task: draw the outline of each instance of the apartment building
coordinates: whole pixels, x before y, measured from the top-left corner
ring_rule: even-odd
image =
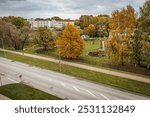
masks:
[[[46,20],[40,20],[28,19],[29,23],[31,24],[31,28],[36,28],[48,26],[46,27],[50,28],[51,26],[51,22]]]
[[[51,20],[53,21],[47,20],[42,20],[28,19],[29,23],[31,24],[31,28],[34,29],[36,29],[40,27],[45,27],[45,26],[49,28],[56,28],[60,29],[67,25],[69,23],[72,25],[74,25],[74,22],[70,21],[71,22],[63,21],[59,21]]]

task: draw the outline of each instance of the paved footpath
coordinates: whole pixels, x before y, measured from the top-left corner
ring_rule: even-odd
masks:
[[[11,100],[9,98],[1,94],[0,95],[0,100]]]
[[[107,70],[102,68],[98,68],[86,65],[76,63],[64,61],[61,60],[61,64],[72,66],[85,69],[89,70],[103,73],[112,75],[121,77],[134,80],[143,82],[148,83],[150,83],[150,78],[146,78],[142,76],[139,76],[135,74],[135,75],[124,73],[119,72],[115,71]],[[45,57],[40,56],[36,55],[30,54],[20,52],[10,51],[12,50],[1,49],[0,47],[0,51],[3,51],[12,53],[25,56],[39,59],[49,61],[56,63],[59,63],[59,61],[60,60],[56,59]]]

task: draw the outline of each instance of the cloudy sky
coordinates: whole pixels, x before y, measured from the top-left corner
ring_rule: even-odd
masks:
[[[99,15],[100,14],[106,14],[111,15],[112,11],[118,9],[120,9],[124,7],[128,4],[132,5],[136,10],[138,13],[139,7],[140,6],[141,6],[144,4],[145,0],[0,0],[0,16],[21,16],[27,18],[35,18],[39,17],[44,18],[49,18],[53,16],[59,16],[63,18],[67,18],[76,19],[80,17],[80,15],[87,14]]]

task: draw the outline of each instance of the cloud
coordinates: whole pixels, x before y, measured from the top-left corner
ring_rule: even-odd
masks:
[[[39,17],[51,17],[56,15],[60,16],[64,18],[78,18],[80,15],[85,14],[94,14],[92,15],[106,14],[110,15],[114,10],[124,8],[122,7],[126,7],[126,5],[131,4],[138,12],[139,6],[142,6],[144,2],[144,0],[0,0],[0,16],[7,16],[9,15],[20,16],[29,18],[34,17],[32,18]]]

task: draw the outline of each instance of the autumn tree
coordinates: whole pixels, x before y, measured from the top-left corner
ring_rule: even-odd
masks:
[[[105,22],[98,22],[96,25],[96,33],[98,37],[103,37],[101,38],[105,37],[108,37],[109,35],[108,26],[108,22],[107,21]]]
[[[95,25],[99,22],[102,22],[100,23],[108,21],[109,17],[110,16],[104,15],[100,15],[96,16],[90,15],[81,15],[81,17],[79,19],[80,28],[83,29],[87,27],[91,24]]]
[[[77,28],[76,27],[71,25],[72,24],[67,24],[67,25],[64,30],[61,37],[56,41],[56,44],[59,49],[59,53],[62,57],[71,59],[76,58],[80,56],[83,50],[84,45],[84,41],[83,40],[80,36],[80,34]]]
[[[98,37],[108,37],[109,35],[109,29],[108,31],[109,25],[109,18],[110,20],[109,16],[105,15],[100,15],[96,18],[98,18],[98,22],[96,24],[96,33]]]
[[[10,23],[8,23],[4,21],[0,20],[0,44],[1,48],[3,45],[3,47],[6,46],[10,46],[11,45],[9,35],[9,29]]]
[[[3,30],[3,39],[8,41],[4,44],[9,45],[10,45],[16,50],[20,50],[24,48],[26,42],[27,42],[29,35],[30,30],[29,27],[30,26],[26,19],[19,17],[10,16],[8,17],[4,17],[2,18],[3,26],[1,26],[1,30]]]
[[[121,64],[123,67],[124,63],[126,63],[128,62],[129,50],[129,44],[127,40],[128,40],[129,36],[118,34],[112,34],[112,35],[106,42],[107,52],[109,56],[109,57],[112,61],[114,63]]]
[[[79,20],[80,22],[80,28],[83,29],[87,27],[91,24],[94,24],[95,20],[94,22],[95,18],[97,23],[97,20],[94,16],[90,15],[91,16],[86,15],[82,15]]]
[[[27,22],[27,20],[21,17],[7,16],[9,17],[3,17],[2,20],[6,22],[12,23],[14,25],[19,29],[26,25],[27,26],[28,25],[29,27],[29,22]]]
[[[111,33],[110,37],[107,41],[107,51],[109,51],[108,54],[111,60],[114,60],[114,58],[116,59],[115,61],[119,63],[121,63],[121,65],[124,65],[125,62],[128,61],[129,56],[131,52],[131,49],[129,43],[130,43],[130,39],[133,33],[134,33],[134,29],[136,28],[136,16],[134,8],[132,6],[128,5],[126,9],[123,9],[119,11],[118,10],[112,13],[112,19],[111,17],[109,25]],[[115,51],[114,53],[114,49],[115,47]]]
[[[95,33],[96,33],[96,29],[94,25],[92,24],[90,24],[87,29],[87,33],[90,37],[94,37]]]
[[[45,51],[49,49],[53,49],[55,44],[54,41],[55,43],[55,39],[51,31],[51,30],[46,27],[40,27],[37,32],[36,36],[35,37],[35,44],[37,44],[37,46],[42,47]]]

